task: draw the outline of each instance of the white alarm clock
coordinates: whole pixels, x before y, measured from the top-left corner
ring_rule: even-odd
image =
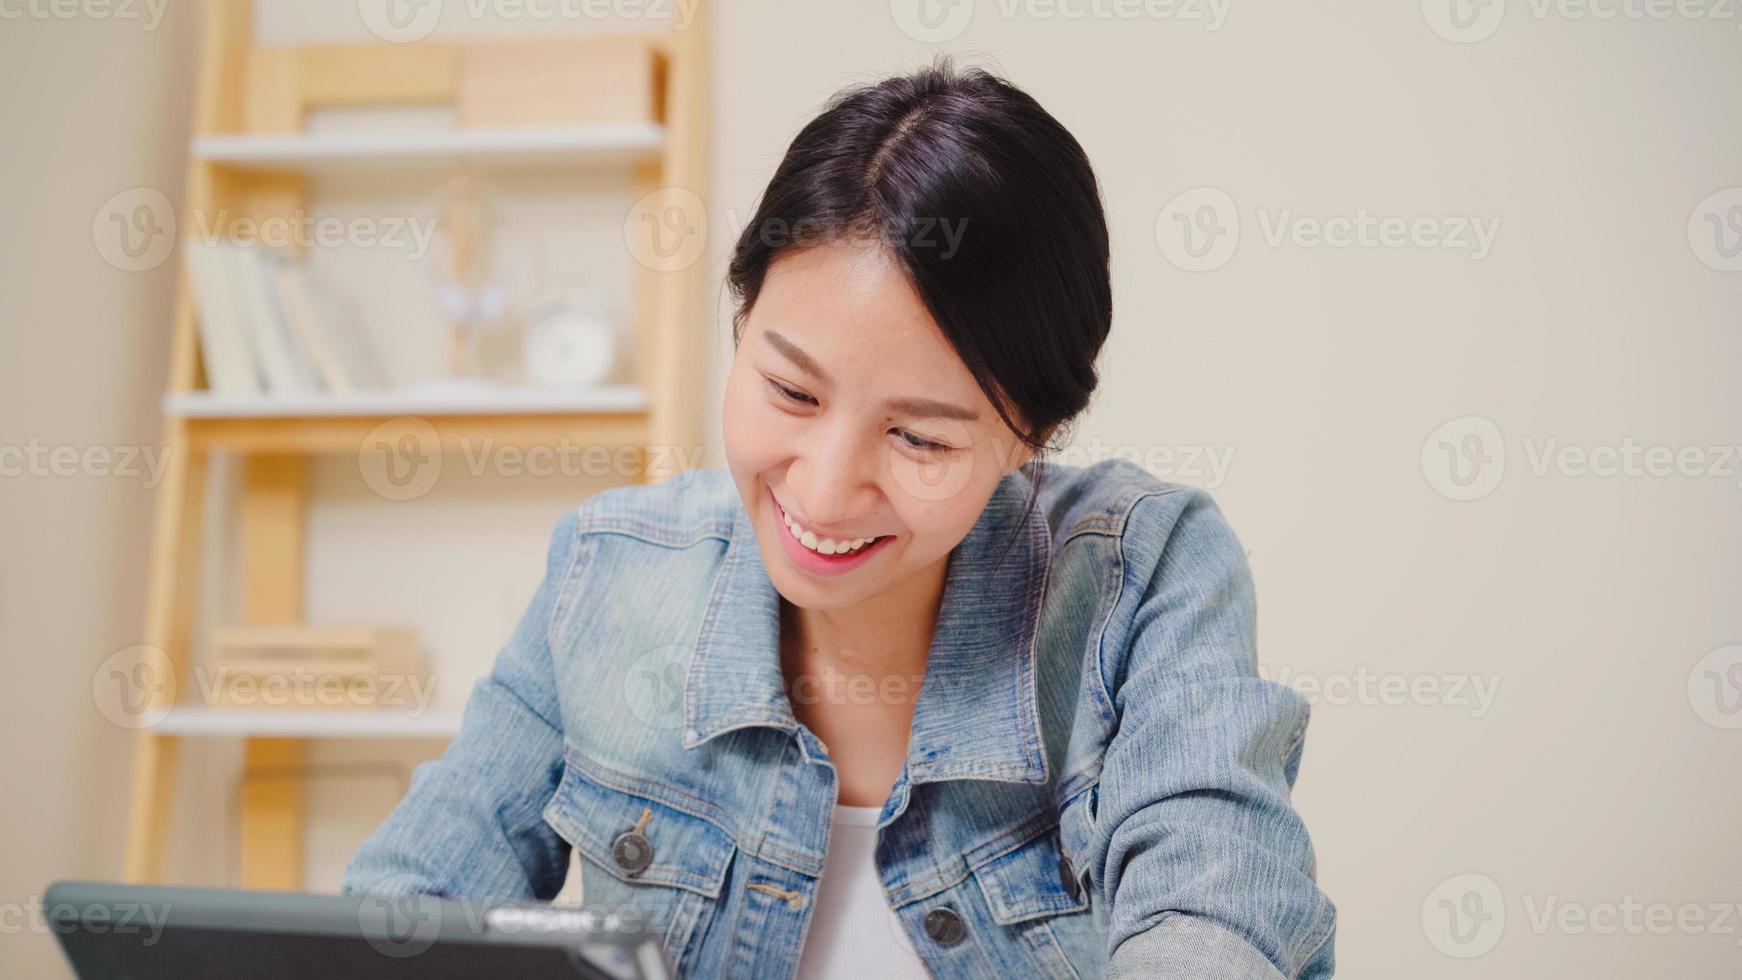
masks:
[[[559,296],[538,306],[527,321],[522,350],[523,367],[530,378],[539,384],[583,387],[601,384],[609,377],[615,364],[617,343],[616,332],[608,320],[583,302],[571,296]]]

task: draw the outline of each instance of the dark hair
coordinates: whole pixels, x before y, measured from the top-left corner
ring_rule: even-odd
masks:
[[[1005,422],[1038,455],[1088,405],[1097,382],[1095,360],[1111,326],[1109,239],[1095,175],[1078,141],[1028,94],[980,67],[957,69],[945,55],[909,74],[843,89],[796,135],[735,246],[726,279],[734,299],[733,344],[774,260],[785,252],[843,238],[876,240],[895,257],[930,314]]]

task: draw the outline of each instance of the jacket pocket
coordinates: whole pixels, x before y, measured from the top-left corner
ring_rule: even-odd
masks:
[[[736,845],[730,836],[715,823],[654,798],[614,786],[577,766],[572,746],[559,785],[543,811],[543,818],[570,847],[581,864],[582,906],[603,913],[615,913],[628,922],[638,922],[658,935],[681,975],[690,962],[693,942],[703,935],[719,904]]]
[[[1093,956],[1100,951],[1089,915],[1088,892],[1068,886],[1069,868],[1060,861],[1062,850],[1057,825],[1041,834],[973,868],[973,875],[983,894],[993,921],[1005,927],[1031,959],[1025,974],[1065,979],[1100,975]]]

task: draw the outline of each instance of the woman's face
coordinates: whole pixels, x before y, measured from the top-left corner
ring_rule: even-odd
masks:
[[[1027,460],[1031,452],[1000,417],[949,344],[892,257],[873,243],[844,240],[785,253],[770,266],[756,303],[747,315],[724,395],[723,433],[728,465],[755,529],[764,563],[779,593],[795,606],[811,609],[843,608],[915,580],[942,562],[972,528],[1001,478]],[[820,551],[807,548],[787,527],[786,516],[796,521]],[[828,538],[837,551],[869,538],[856,552],[831,554]]]

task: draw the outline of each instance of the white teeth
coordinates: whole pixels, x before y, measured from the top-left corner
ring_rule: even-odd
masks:
[[[853,552],[872,542],[875,538],[859,538],[841,542],[831,538],[820,538],[812,532],[803,528],[789,516],[782,513],[784,520],[796,539],[807,548],[825,555],[845,554]]]

